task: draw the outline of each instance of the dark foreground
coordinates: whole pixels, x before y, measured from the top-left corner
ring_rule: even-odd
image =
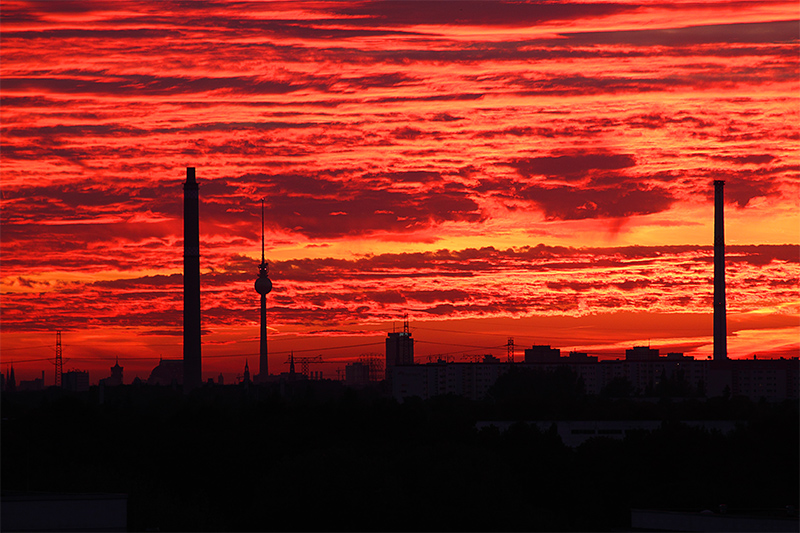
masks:
[[[519,381],[495,388],[492,400],[473,402],[454,397],[398,402],[383,397],[378,389],[350,390],[330,382],[290,383],[283,387],[208,387],[186,396],[170,387],[126,386],[106,389],[100,405],[97,387],[87,393],[71,394],[59,390],[5,395],[2,402],[2,490],[127,493],[129,530],[192,531],[414,531],[598,531],[630,528],[630,508],[716,510],[724,503],[730,511],[775,509],[798,505],[798,404],[793,401],[776,404],[750,402],[741,398],[635,400],[628,398],[588,397],[567,389],[535,393],[520,386]],[[572,420],[662,420],[660,431],[630,433],[623,441],[597,437],[574,449],[564,446],[556,433],[519,422],[503,433],[493,427],[476,430],[478,420]],[[723,434],[689,427],[680,420],[740,420],[736,430]]]

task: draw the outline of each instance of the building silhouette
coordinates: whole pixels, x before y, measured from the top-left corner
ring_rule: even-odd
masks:
[[[3,390],[8,392],[12,392],[12,393],[16,391],[16,382],[14,368],[12,364],[7,370],[3,386]]]
[[[89,373],[85,371],[75,370],[70,370],[62,374],[62,388],[72,392],[84,392],[89,390]]]
[[[385,363],[386,379],[390,380],[394,367],[414,365],[414,349],[413,340],[409,328],[408,318],[404,322],[404,328],[402,332],[390,332],[385,342]]]
[[[547,345],[533,345],[531,348],[524,351],[524,361],[527,363],[536,363],[557,362],[561,357],[559,349],[553,348]]]
[[[147,382],[148,385],[164,385],[168,386],[175,385],[182,385],[184,382],[184,374],[185,362],[181,360],[166,360],[162,359],[156,367],[152,370]]]
[[[45,373],[43,370],[40,378],[36,378],[32,380],[21,380],[18,385],[17,388],[18,391],[39,391],[44,390],[45,386],[44,384],[45,380]]]
[[[681,353],[670,353],[661,357],[658,350],[641,346],[626,350],[626,358],[600,361],[596,358],[573,352],[566,356],[552,357],[558,351],[547,346],[535,346],[526,351],[526,361],[522,363],[503,362],[493,357],[487,357],[481,362],[451,362],[442,360],[422,365],[397,366],[392,368],[389,382],[393,397],[401,401],[405,398],[415,396],[425,399],[439,395],[452,394],[482,401],[499,377],[516,368],[553,372],[560,368],[570,369],[582,381],[587,394],[598,395],[614,380],[626,380],[637,395],[654,396],[659,387],[671,382],[685,385],[697,394],[709,396],[744,396],[754,400],[776,401],[800,398],[800,362],[798,358],[771,360],[761,359],[715,361],[699,360]],[[529,354],[544,354],[538,360]]]
[[[345,365],[345,384],[349,386],[363,386],[368,384],[370,380],[370,365],[360,362],[356,362]]]
[[[251,376],[249,368],[249,364],[247,360],[246,360],[244,369],[244,373],[242,382],[247,385],[251,383]]]
[[[99,380],[106,386],[118,386],[123,384],[123,371],[124,367],[120,366],[117,358],[115,365],[110,368],[111,373],[109,377]]]

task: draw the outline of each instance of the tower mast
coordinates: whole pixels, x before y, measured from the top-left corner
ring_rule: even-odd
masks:
[[[272,283],[268,276],[268,266],[265,260],[264,206],[264,200],[262,197],[261,201],[262,259],[260,264],[258,277],[255,283],[255,289],[260,295],[260,344],[258,381],[264,382],[269,375],[268,366],[267,330],[266,313],[266,296],[272,289]]]

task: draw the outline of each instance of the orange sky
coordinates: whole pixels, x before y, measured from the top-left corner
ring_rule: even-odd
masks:
[[[65,368],[88,369],[94,383],[119,357],[127,379],[146,377],[159,358],[182,357],[182,188],[186,166],[195,166],[200,187],[204,378],[241,373],[246,358],[257,371],[258,297],[253,288],[260,256],[260,200],[266,197],[267,253],[274,290],[269,296],[271,372],[285,371],[288,351],[335,360],[317,368],[332,378],[350,357],[382,351],[385,334],[408,313],[419,362],[444,354],[457,360],[479,352],[504,356],[508,337],[514,337],[518,352],[536,342],[611,357],[638,343],[704,358],[711,355],[713,179],[725,179],[730,356],[797,356],[800,351],[800,153],[800,75],[797,58],[800,10],[796,1],[622,2],[192,2],[173,8],[162,2],[6,2],[0,12],[2,181],[0,249],[0,347],[4,372],[11,362],[23,380],[45,373],[52,384],[55,330],[63,331]]]

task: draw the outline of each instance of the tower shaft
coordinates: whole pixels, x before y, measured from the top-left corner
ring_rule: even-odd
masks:
[[[200,308],[200,277],[199,254],[199,189],[196,180],[194,167],[187,167],[187,177],[184,187],[184,336],[183,351],[184,389],[188,391],[201,386],[201,331]]]
[[[266,303],[266,294],[261,294],[260,301],[260,344],[259,367],[259,377],[263,380],[269,375],[268,366],[267,326]]]
[[[714,336],[713,359],[717,361],[727,360],[727,333],[725,279],[725,257],[724,218],[724,181],[717,179],[714,183],[715,191],[715,221],[714,244],[714,290],[713,303],[714,319],[713,332]]]

